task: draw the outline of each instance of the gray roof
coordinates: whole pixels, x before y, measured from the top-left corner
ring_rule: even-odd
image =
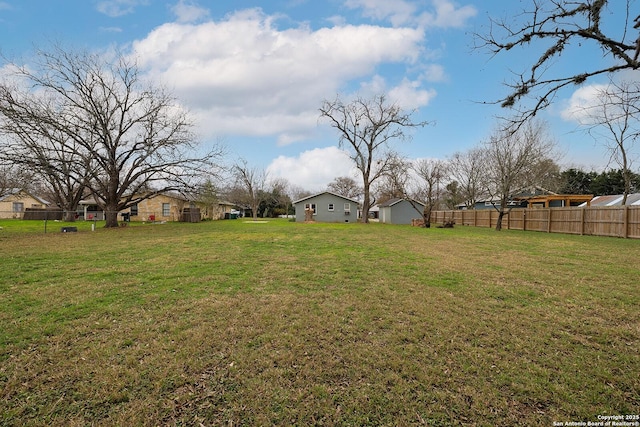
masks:
[[[324,192],[317,193],[300,199],[292,202],[294,203],[292,204],[296,204],[315,197],[325,194],[329,194],[357,204],[359,204],[359,201],[340,195],[339,194],[327,191],[322,191]]]
[[[619,194],[620,195],[607,195],[597,196],[592,199],[590,203],[591,206],[621,206],[623,195]],[[636,206],[640,206],[640,193],[633,193],[627,195],[626,205],[628,206],[632,205]]]
[[[409,201],[408,199],[398,198],[394,198],[378,205],[380,207],[390,207],[399,203],[403,201]],[[419,205],[424,207],[426,205],[425,204],[421,202],[414,199],[413,198],[413,202],[419,204]]]

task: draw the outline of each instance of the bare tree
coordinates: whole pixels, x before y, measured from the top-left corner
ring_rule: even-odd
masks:
[[[328,184],[328,191],[341,195],[348,198],[356,198],[362,194],[362,188],[357,184],[356,180],[350,177],[346,176],[341,176],[343,177],[338,177]]]
[[[65,212],[67,221],[74,221],[77,207],[86,192],[92,160],[81,145],[68,136],[67,130],[61,130],[40,118],[46,117],[56,108],[49,99],[23,92],[19,85],[4,82],[0,87],[0,132],[5,136],[5,142],[0,150],[0,158],[4,161],[30,171],[41,180],[52,202]]]
[[[537,181],[537,186],[549,192],[560,192],[562,184],[561,172],[559,164],[557,162],[559,159],[558,155],[554,155],[554,158],[548,157],[537,163],[537,170],[535,174]]]
[[[539,165],[553,155],[554,143],[547,134],[547,129],[542,122],[528,122],[514,131],[513,128],[503,128],[496,131],[484,145],[487,183],[487,192],[491,197],[494,208],[499,212],[496,228],[497,231],[501,230],[503,217],[509,214],[513,206],[510,202],[515,191],[534,186],[538,183],[541,175],[544,171]]]
[[[218,212],[218,205],[220,201],[220,196],[219,198],[220,191],[219,187],[214,182],[211,177],[207,177],[202,183],[198,185],[194,192],[194,196],[193,198],[196,202],[198,206],[204,210],[204,216],[213,219],[213,214]]]
[[[640,40],[638,33],[640,18],[630,15],[633,2],[629,0],[615,0],[619,8],[608,8],[614,1],[602,0],[530,0],[530,6],[519,15],[511,15],[502,19],[491,19],[490,28],[486,34],[477,34],[480,48],[485,48],[495,55],[520,49],[527,50],[533,61],[508,84],[511,93],[496,102],[505,107],[512,107],[520,103],[519,114],[514,117],[521,123],[549,105],[560,90],[582,83],[595,76],[614,73],[628,69],[635,69],[639,67]],[[567,73],[561,63],[561,55],[570,56],[569,50],[583,51],[588,45],[603,54],[604,62],[594,59],[592,68],[576,73]],[[533,97],[533,105],[524,106],[522,102],[524,97]]]
[[[462,203],[465,203],[465,198],[460,190],[460,184],[454,180],[445,185],[444,202],[445,208],[448,210],[454,210],[458,208]]]
[[[372,184],[388,171],[392,154],[390,143],[395,140],[403,140],[410,137],[405,132],[406,127],[425,126],[426,122],[413,123],[410,117],[412,113],[406,113],[396,104],[390,103],[385,95],[378,95],[370,99],[358,98],[351,102],[345,103],[338,97],[332,101],[323,101],[320,111],[321,117],[327,119],[332,127],[338,130],[339,136],[339,146],[350,150],[350,156],[363,177],[363,193],[362,222],[369,222],[369,211],[372,205],[371,196],[371,190]]]
[[[394,153],[389,160],[387,170],[374,185],[373,192],[374,196],[371,196],[376,200],[371,204],[380,204],[393,199],[410,197],[408,196],[410,176],[409,172],[411,169],[411,162],[398,154]]]
[[[271,195],[274,199],[275,204],[282,206],[284,206],[285,215],[288,217],[291,207],[292,198],[290,194],[290,190],[291,184],[286,178],[280,177],[270,180],[268,185],[271,189]]]
[[[447,176],[447,167],[446,162],[436,159],[420,159],[415,162],[413,168],[417,176],[421,181],[422,196],[421,199],[425,201],[425,207],[423,211],[424,224],[428,229],[430,226],[431,212],[437,208],[442,196],[442,185]]]
[[[33,174],[28,170],[20,165],[9,163],[0,162],[0,195],[4,195],[11,190],[18,189],[24,189],[27,191],[33,191]]]
[[[108,58],[94,53],[66,51],[56,44],[50,51],[38,50],[36,60],[28,65],[12,64],[13,78],[26,82],[21,86],[2,83],[0,93],[0,111],[5,132],[11,133],[15,141],[22,143],[22,150],[33,163],[38,165],[38,171],[54,170],[56,175],[86,187],[106,216],[106,227],[118,227],[118,212],[160,192],[183,190],[191,185],[193,179],[208,169],[224,152],[219,146],[205,154],[198,154],[191,129],[192,123],[177,101],[163,89],[149,85],[144,82],[134,61],[120,54]],[[77,175],[70,173],[80,165],[84,168]]]
[[[442,183],[446,179],[447,169],[446,162],[436,159],[420,159],[413,162],[399,156],[394,156],[390,162],[390,167],[384,177],[384,181],[393,192],[394,197],[405,199],[423,220],[423,226],[429,229],[432,210],[437,207],[442,197]]]
[[[621,168],[624,180],[624,191],[622,204],[624,205],[631,190],[632,178],[632,165],[636,156],[634,148],[637,139],[640,134],[639,120],[640,116],[640,84],[636,82],[622,81],[617,83],[611,80],[608,86],[598,89],[596,105],[586,107],[585,115],[580,120],[597,142],[604,144],[610,155],[610,162],[614,162]]]
[[[449,160],[449,170],[453,178],[458,182],[461,195],[467,208],[473,208],[478,198],[485,195],[486,185],[484,181],[485,163],[484,157],[485,151],[481,148],[475,147],[463,152],[456,152]]]
[[[305,189],[298,185],[289,183],[291,184],[287,187],[287,193],[293,202],[301,199],[312,195],[313,193],[312,192]]]
[[[235,192],[235,200],[237,203],[249,206],[252,212],[253,219],[257,220],[260,203],[264,200],[267,181],[268,177],[267,173],[264,169],[249,166],[247,160],[241,160],[233,166],[232,171],[236,181],[237,187],[239,191]]]

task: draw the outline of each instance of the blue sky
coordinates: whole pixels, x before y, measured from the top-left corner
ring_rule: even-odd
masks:
[[[6,57],[27,59],[34,45],[43,47],[53,39],[74,47],[100,50],[114,46],[136,55],[147,77],[168,86],[192,113],[203,145],[222,140],[229,149],[229,161],[242,157],[250,164],[268,169],[270,177],[283,177],[308,191],[321,190],[335,177],[353,174],[351,163],[337,147],[338,134],[319,120],[318,109],[323,99],[385,93],[408,110],[416,109],[414,120],[429,120],[434,124],[412,132],[413,141],[397,143],[396,148],[410,158],[446,158],[455,152],[467,150],[488,137],[494,127],[496,114],[506,114],[499,107],[481,103],[493,101],[508,93],[503,82],[531,63],[536,51],[512,52],[507,56],[491,58],[486,51],[473,50],[473,32],[486,32],[489,16],[514,19],[528,1],[470,0],[259,0],[0,0],[0,48]],[[606,151],[589,136],[576,130],[576,123],[567,119],[566,109],[589,91],[583,85],[581,97],[566,91],[542,117],[548,122],[562,156],[558,158],[561,165],[600,169],[608,165]],[[590,63],[603,60],[600,52],[583,47],[574,53],[568,52],[555,66],[568,71],[582,70]]]

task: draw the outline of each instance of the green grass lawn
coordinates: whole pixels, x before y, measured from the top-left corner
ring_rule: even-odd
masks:
[[[61,223],[49,223],[45,234],[42,222],[0,221],[0,426],[220,425],[390,425],[476,425],[480,426],[545,425],[568,421],[598,421],[598,415],[640,415],[640,241],[477,228],[427,229],[376,224],[302,224],[279,220],[256,224],[236,220],[186,224],[138,224],[109,230],[78,222],[78,233],[60,233]]]

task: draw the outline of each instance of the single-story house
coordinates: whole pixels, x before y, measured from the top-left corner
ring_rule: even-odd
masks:
[[[212,220],[218,220],[228,218],[232,212],[237,211],[237,205],[233,203],[224,201],[213,200],[209,202],[195,201],[192,207],[190,202],[189,205],[189,213],[195,209],[199,211],[201,220],[209,219]]]
[[[143,200],[126,210],[120,212],[120,214],[129,213],[129,217],[131,221],[178,221],[184,220],[183,216],[185,212],[196,213],[197,217],[192,221],[200,221],[200,213],[196,211],[195,206],[185,197],[179,194],[167,193],[162,194],[157,194]]]
[[[424,203],[414,200],[410,201],[406,199],[398,198],[394,198],[378,205],[379,207],[379,220],[381,223],[394,224],[411,224],[413,218],[421,218],[426,205]]]
[[[480,200],[475,203],[472,209],[478,210],[487,209],[492,209],[499,208],[501,203],[499,199],[488,199],[484,200]],[[526,200],[509,200],[507,207],[510,208],[526,208],[527,204]]]
[[[357,222],[359,201],[339,195],[331,192],[327,191],[309,196],[293,202],[295,209],[295,221],[302,222],[310,220],[320,222]]]
[[[119,216],[123,219],[127,218],[132,221],[178,221],[185,220],[184,215],[191,216],[194,214],[198,217],[188,221],[197,221],[201,220],[199,210],[186,198],[178,194],[168,193],[163,194],[156,194],[126,209],[119,212]],[[86,220],[105,220],[104,212],[98,206],[94,198],[81,200],[80,205],[83,211],[82,217]]]
[[[239,216],[240,214],[238,205],[231,202],[223,201],[219,201],[210,214],[203,214],[203,217],[212,219],[216,220],[221,219],[227,219]]]
[[[623,194],[617,195],[607,195],[597,196],[592,199],[589,205],[595,207],[608,206],[621,206],[623,197]],[[627,195],[626,206],[640,206],[640,193],[633,193]]]
[[[0,218],[5,219],[13,218],[18,219],[22,219],[26,210],[30,208],[40,209],[44,209],[49,206],[50,203],[37,196],[33,195],[23,189],[17,188],[7,190],[2,194],[0,194]]]
[[[558,194],[537,186],[532,186],[534,187],[521,189],[515,192],[513,196],[508,199],[507,208],[515,208],[562,207],[579,206],[591,200],[592,195],[578,195]],[[500,199],[495,197],[488,197],[488,198],[477,200],[471,208],[476,210],[500,208]],[[461,204],[456,207],[459,209],[469,209],[465,204]]]

